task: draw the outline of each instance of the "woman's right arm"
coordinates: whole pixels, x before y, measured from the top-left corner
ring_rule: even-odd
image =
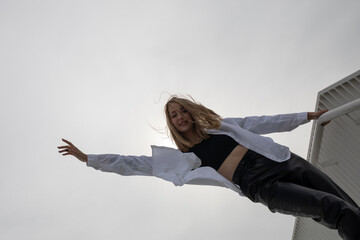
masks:
[[[132,175],[138,175],[153,176],[153,164],[152,157],[144,156],[128,156],[113,154],[85,154],[77,148],[70,142],[64,139],[61,139],[69,145],[57,147],[60,149],[59,153],[63,153],[63,155],[72,155],[77,158],[82,162],[86,162],[86,165],[105,172],[112,172],[127,176]]]

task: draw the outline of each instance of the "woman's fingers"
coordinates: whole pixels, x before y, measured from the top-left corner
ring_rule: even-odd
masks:
[[[64,142],[68,144],[69,145],[59,146],[58,147],[59,151],[57,151],[63,155],[63,156],[67,155],[71,155],[77,158],[81,161],[83,162],[87,162],[87,155],[85,154],[76,147],[69,141],[65,139],[62,139]]]
[[[332,121],[325,121],[327,122],[323,122],[322,121],[321,126],[324,126],[330,123]]]
[[[328,111],[328,109],[323,109],[325,110],[320,110],[316,112],[315,113],[317,119],[322,115]]]
[[[65,139],[61,139],[66,143],[70,145],[60,146],[58,146],[58,149],[67,149],[68,151],[72,150],[76,150],[79,151],[71,142]]]
[[[66,143],[70,145],[60,146],[58,146],[58,149],[63,149],[57,152],[61,153],[65,152],[67,153],[61,155],[70,155],[74,147],[75,149],[75,146],[71,143],[72,142],[65,140],[67,139],[61,139]]]
[[[316,112],[316,118],[317,120],[320,116],[329,111],[328,109],[323,109],[325,110],[320,110]],[[329,123],[331,122],[329,121],[325,121],[327,122],[323,122],[322,121],[321,126],[324,126],[328,124]]]
[[[69,141],[65,139],[62,139],[63,141],[71,146],[73,146],[73,144]]]

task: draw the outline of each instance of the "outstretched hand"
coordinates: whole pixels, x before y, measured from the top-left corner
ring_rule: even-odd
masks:
[[[62,154],[63,156],[68,155],[72,155],[77,158],[81,161],[83,162],[87,162],[87,155],[85,154],[72,144],[71,142],[64,139],[62,139],[64,142],[68,144],[69,145],[63,146],[59,146],[58,149],[63,149],[58,152],[60,153],[64,153]]]
[[[309,112],[308,115],[308,120],[316,120],[322,115],[328,111],[328,109],[323,109],[325,110],[321,110],[314,112]],[[321,126],[323,126],[327,125],[330,121],[325,121],[327,122],[323,122],[322,121]]]

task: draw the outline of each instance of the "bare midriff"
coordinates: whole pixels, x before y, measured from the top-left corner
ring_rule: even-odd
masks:
[[[218,170],[219,173],[230,181],[232,181],[233,176],[236,169],[238,165],[248,150],[247,148],[241,145],[237,145],[234,149],[227,157]]]

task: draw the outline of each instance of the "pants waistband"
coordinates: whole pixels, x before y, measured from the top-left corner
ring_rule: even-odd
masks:
[[[256,159],[260,157],[264,157],[262,155],[257,153],[252,150],[248,149],[244,156],[238,165],[235,171],[232,179],[235,184],[239,184],[238,179],[239,181],[239,178],[247,168],[249,166],[254,164]]]

